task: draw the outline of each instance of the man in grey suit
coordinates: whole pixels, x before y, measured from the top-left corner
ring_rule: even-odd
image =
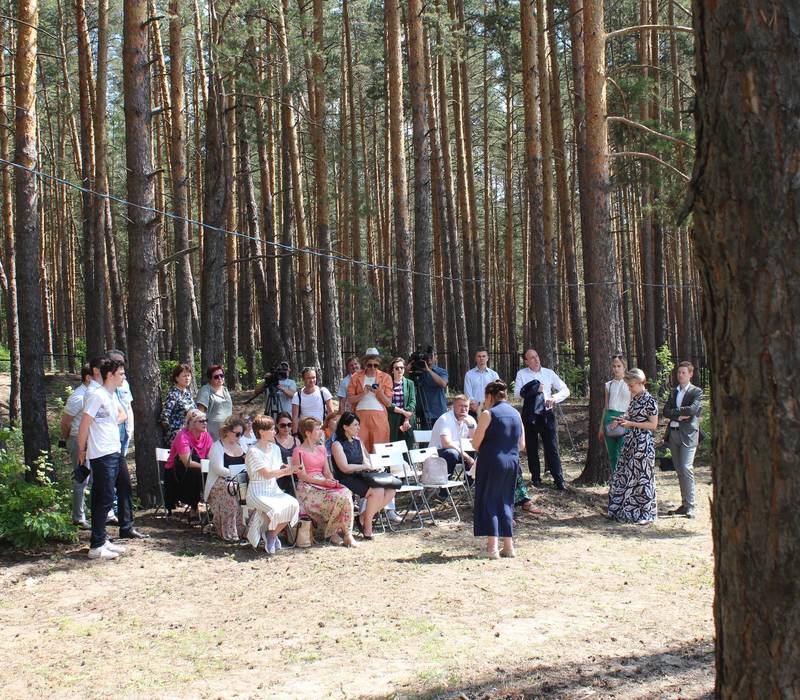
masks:
[[[677,370],[678,386],[671,392],[662,413],[670,420],[667,443],[679,481],[682,501],[680,508],[670,511],[669,515],[680,515],[689,518],[695,518],[695,491],[693,463],[699,439],[700,425],[700,416],[702,409],[702,390],[689,382],[695,368],[689,361],[680,362]]]

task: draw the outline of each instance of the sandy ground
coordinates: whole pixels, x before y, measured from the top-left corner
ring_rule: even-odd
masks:
[[[601,515],[605,500],[604,488],[576,488],[563,495],[549,489],[535,492],[542,515],[518,514],[517,559],[491,561],[481,558],[482,543],[472,537],[469,507],[463,506],[461,525],[443,511],[436,528],[381,535],[353,550],[324,546],[285,551],[272,558],[246,547],[223,544],[177,521],[140,512],[136,524],[153,538],[131,544],[123,557],[110,563],[90,562],[86,557],[88,537],[82,532],[81,545],[54,547],[39,555],[0,550],[0,687],[4,698],[414,698],[709,698],[713,685],[712,558],[708,498],[710,490],[707,464],[698,469],[698,519],[661,518],[652,526],[625,526],[606,521]],[[660,514],[675,504],[679,488],[673,471],[657,475]],[[565,464],[571,479],[581,472],[564,439]],[[582,419],[582,411],[572,408],[573,432]]]

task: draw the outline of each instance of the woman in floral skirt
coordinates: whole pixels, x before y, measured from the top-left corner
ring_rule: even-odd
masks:
[[[658,404],[645,388],[646,377],[640,369],[632,368],[624,374],[632,398],[626,414],[613,420],[627,429],[615,472],[610,485],[608,515],[611,519],[645,525],[656,520],[657,510],[654,470],[655,462],[655,450],[653,432],[658,428]]]

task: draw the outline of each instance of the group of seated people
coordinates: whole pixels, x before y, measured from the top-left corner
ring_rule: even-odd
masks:
[[[237,542],[244,538],[255,548],[263,542],[266,552],[273,554],[281,548],[280,534],[286,527],[295,527],[302,513],[314,522],[318,532],[333,545],[357,546],[353,536],[354,514],[354,494],[362,499],[363,509],[356,522],[364,539],[372,539],[373,517],[394,499],[395,489],[378,487],[368,476],[375,471],[359,437],[360,425],[358,417],[352,412],[329,415],[326,424],[333,431],[326,441],[321,421],[312,417],[301,419],[299,427],[300,439],[290,434],[291,418],[283,412],[275,419],[261,414],[253,418],[231,415],[220,424],[216,442],[209,433],[207,415],[199,408],[190,408],[186,414],[183,428],[175,435],[165,467],[165,502],[169,513],[179,500],[189,507],[189,522],[199,518],[198,505],[203,499],[213,515],[213,528],[222,541]],[[243,520],[237,490],[228,487],[237,465],[244,465],[248,479],[246,504],[251,513],[246,524]],[[201,460],[209,460],[207,477],[203,486]]]

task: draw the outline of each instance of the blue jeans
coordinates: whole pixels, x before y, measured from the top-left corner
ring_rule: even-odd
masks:
[[[448,476],[452,476],[453,473],[457,464],[461,463],[461,454],[454,448],[443,448],[438,450],[438,455],[447,462]]]
[[[92,518],[91,543],[91,548],[101,547],[107,541],[106,522],[106,517],[113,504],[115,487],[119,502],[119,524],[120,532],[133,530],[132,492],[129,472],[125,460],[120,453],[116,452],[88,461],[92,472],[91,507]]]

